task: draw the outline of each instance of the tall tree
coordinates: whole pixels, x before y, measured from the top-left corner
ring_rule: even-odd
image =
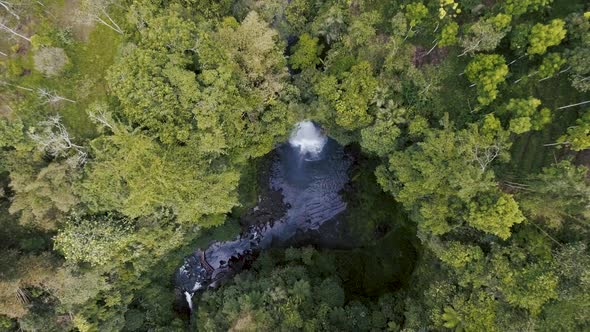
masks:
[[[336,123],[341,126],[349,130],[359,129],[368,125],[372,120],[372,116],[368,113],[369,105],[373,97],[377,87],[377,81],[373,75],[373,70],[371,65],[367,62],[361,62],[351,67],[350,71],[343,74],[343,78],[340,83],[335,76],[325,76],[315,87],[317,93],[322,97],[329,101],[331,105],[336,111]]]
[[[559,45],[566,35],[565,22],[560,19],[554,19],[549,24],[545,25],[538,23],[531,28],[529,39],[530,45],[526,52],[530,55],[539,54],[544,54],[550,46]]]
[[[509,71],[508,67],[503,56],[494,54],[489,55],[479,54],[474,57],[474,58],[468,65],[465,72],[469,80],[474,84],[475,84],[478,92],[478,101],[483,105],[488,105],[496,99],[498,94],[498,85],[504,81]]]

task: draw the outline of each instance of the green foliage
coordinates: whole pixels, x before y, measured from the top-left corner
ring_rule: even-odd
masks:
[[[340,40],[344,34],[347,26],[348,13],[340,5],[334,4],[328,7],[328,9],[317,15],[317,16],[312,25],[312,30],[315,35],[323,36],[327,43],[330,44]]]
[[[302,34],[298,42],[295,46],[294,51],[289,60],[291,65],[295,69],[302,69],[315,68],[321,61],[319,57],[322,50],[322,46],[318,44],[319,39],[311,37],[309,34]]]
[[[199,92],[194,73],[178,67],[174,64],[187,65],[178,55],[170,55],[171,58],[155,50],[143,49],[130,45],[124,50],[124,54],[111,69],[109,79],[111,87],[118,97],[122,104],[124,114],[135,124],[153,134],[165,143],[184,142],[188,140],[193,125],[190,121],[193,117],[192,110],[196,105],[195,94]]]
[[[590,187],[585,181],[588,170],[582,166],[577,166],[568,161],[562,161],[554,165],[544,168],[540,174],[533,175],[527,183],[530,189],[519,193],[517,197],[525,213],[535,219],[539,220],[553,228],[561,228],[568,218],[568,216],[580,216],[585,213],[587,206],[590,202]]]
[[[488,105],[496,99],[498,95],[498,85],[504,81],[509,71],[503,56],[494,54],[488,55],[478,54],[474,58],[467,67],[465,72],[470,81],[475,84],[478,91],[478,101],[483,105]]]
[[[370,47],[370,43],[373,39],[377,32],[375,26],[380,20],[380,14],[374,11],[361,14],[358,18],[353,18],[350,24],[348,33],[343,42],[346,47],[352,49],[363,47]]]
[[[294,0],[289,2],[289,4],[285,10],[285,17],[291,29],[299,34],[304,28],[306,24],[310,22],[314,14],[314,9],[316,9],[316,0]]]
[[[479,193],[489,190],[494,186],[492,179],[493,175],[487,168],[494,159],[493,154],[504,159],[506,144],[505,138],[480,135],[476,129],[472,127],[471,131],[463,131],[455,133],[448,129],[428,132],[423,142],[418,143],[409,149],[391,154],[387,168],[381,167],[377,169],[377,180],[386,190],[392,192],[396,199],[416,214],[415,218],[421,230],[438,235],[449,232],[458,221],[453,216],[462,215],[463,204],[468,203]]]
[[[497,236],[503,239],[507,239],[511,234],[511,227],[515,224],[519,224],[525,220],[516,202],[512,196],[508,194],[488,193],[490,194],[480,194],[475,202],[471,203],[469,207],[469,214],[466,221],[475,228]]]
[[[287,72],[281,43],[277,41],[278,34],[266,25],[255,12],[251,12],[238,27],[236,20],[229,19],[216,31],[206,31],[201,33],[201,41],[198,48],[202,71],[198,78],[203,86],[203,96],[195,113],[198,128],[197,137],[204,142],[197,145],[205,147],[207,152],[217,154],[228,153],[234,161],[243,162],[248,158],[262,156],[271,150],[276,142],[286,136],[293,121],[293,115],[289,109],[293,91],[285,80]]]
[[[589,294],[590,286],[587,277],[590,270],[590,262],[586,244],[575,242],[566,245],[558,249],[555,254],[555,271],[561,277],[561,281],[558,298],[545,306],[543,311],[544,319],[543,318],[544,330],[548,331],[557,329],[570,330],[576,330],[585,329],[590,323],[588,317],[590,298]]]
[[[464,50],[464,54],[469,53],[473,53],[477,51],[492,51],[499,45],[501,41],[510,30],[511,16],[503,14],[498,14],[498,15],[485,19],[481,19],[469,27],[464,36],[461,37],[460,43]]]
[[[531,24],[526,23],[522,23],[515,26],[512,30],[510,38],[510,48],[517,54],[521,56],[525,54],[527,47],[529,43],[529,36],[532,26]]]
[[[368,112],[369,106],[377,87],[377,80],[373,77],[371,65],[367,62],[362,62],[352,66],[350,71],[342,74],[343,78],[339,83],[335,76],[326,76],[314,87],[319,95],[329,101],[331,105],[336,111],[336,123],[346,129],[351,130],[358,129],[367,126],[372,121],[372,117]]]
[[[477,246],[465,245],[455,241],[451,241],[448,245],[438,256],[443,262],[451,266],[456,269],[459,269],[464,267],[471,262],[475,260],[481,260],[483,257],[483,253],[480,247]]]
[[[391,115],[379,113],[374,124],[361,130],[361,145],[364,150],[374,153],[379,156],[385,156],[394,151],[396,147],[397,139],[401,133],[401,130],[397,126],[397,122]]]
[[[585,152],[589,145],[589,112],[574,105],[585,101],[590,87],[590,17],[584,1],[508,0],[495,2],[470,0],[410,1],[223,0],[45,1],[2,1],[4,39],[0,43],[0,160],[0,330],[85,331],[182,331],[187,326],[173,309],[175,299],[170,278],[186,254],[217,241],[231,239],[241,228],[236,220],[222,224],[229,210],[235,219],[258,202],[258,160],[286,139],[293,123],[302,118],[314,120],[355,155],[342,222],[355,249],[317,251],[311,248],[265,251],[253,267],[217,290],[206,290],[192,323],[198,330],[425,331],[448,329],[467,331],[586,331],[590,325],[588,223],[590,199]],[[500,86],[509,76],[508,66],[515,76],[500,95]],[[479,105],[473,104],[475,86]],[[286,51],[289,41],[299,41]]]
[[[87,176],[81,184],[81,198],[94,211],[119,211],[132,218],[153,214],[164,208],[171,208],[181,222],[198,224],[203,222],[201,216],[225,213],[238,203],[235,191],[240,176],[236,171],[230,170],[216,172],[207,170],[206,163],[198,158],[192,145],[173,147],[163,147],[141,134],[132,134],[122,131],[110,136],[102,136],[92,142],[95,158],[93,164],[88,166]],[[119,161],[126,160],[125,164]]]
[[[497,330],[495,324],[497,305],[492,296],[484,292],[480,292],[472,293],[468,299],[461,297],[455,297],[453,300],[453,306],[456,310],[450,307],[445,307],[445,311],[442,317],[445,322],[442,326],[449,328],[455,328],[455,330],[474,331],[493,331]]]
[[[68,212],[79,202],[79,198],[73,193],[72,187],[79,174],[66,163],[52,162],[44,167],[34,168],[25,163],[26,158],[30,158],[30,154],[20,155],[15,152],[12,156],[12,163],[19,160],[24,164],[14,164],[10,166],[11,188],[15,193],[9,211],[12,214],[20,213],[20,221],[25,224],[32,224],[45,229],[51,229],[55,227],[59,217]]]
[[[109,214],[103,216],[77,217],[68,220],[55,238],[55,248],[62,253],[67,260],[74,262],[87,262],[93,265],[102,265],[110,261],[114,255],[125,246],[132,229],[130,221]]]
[[[455,22],[453,21],[443,27],[441,31],[440,41],[439,44],[441,47],[455,45],[458,41],[458,37],[457,39],[459,29],[459,25]]]
[[[0,117],[0,147],[8,148],[12,147],[18,150],[32,150],[32,142],[27,139],[24,129],[24,125],[21,119],[19,118],[12,120],[2,117]]]
[[[504,10],[509,14],[516,16],[524,14],[527,12],[537,11],[551,4],[554,0],[506,0],[504,6]]]
[[[533,315],[539,314],[543,305],[548,301],[557,297],[557,290],[558,278],[543,262],[537,263],[526,262],[526,258],[521,249],[513,247],[508,247],[502,249],[495,253],[492,259],[492,266],[499,280],[498,288],[505,297],[507,302],[516,306],[527,310]]]
[[[586,149],[590,146],[590,111],[585,111],[583,116],[576,120],[576,125],[568,128],[566,133],[558,139],[558,143],[569,145],[572,150],[576,151],[580,151]]]
[[[338,276],[334,275],[334,271],[327,271],[331,276],[327,277],[322,271],[322,266],[334,264],[334,256],[309,250],[288,249],[286,253],[289,258],[287,265],[278,265],[281,257],[266,256],[259,259],[270,262],[268,266],[258,264],[254,271],[243,272],[234,279],[232,283],[218,290],[205,293],[199,306],[196,318],[199,322],[199,326],[206,331],[218,331],[231,329],[248,330],[293,330],[300,329],[318,331],[345,330],[368,331],[372,329],[384,329],[394,317],[391,308],[390,297],[386,295],[382,296],[377,303],[366,304],[355,301],[345,304],[345,296],[342,284]],[[304,258],[305,252],[310,254],[308,258]]]
[[[572,69],[575,74],[572,77],[572,86],[579,91],[584,92],[590,91],[590,80],[587,79],[588,74],[590,74],[590,64],[586,60],[590,54],[590,47],[578,47],[572,50],[568,50],[568,65],[570,65]]]
[[[420,24],[428,15],[428,10],[426,6],[420,2],[414,2],[405,6],[405,15],[409,22],[410,28],[412,28]]]
[[[538,73],[540,77],[545,78],[554,76],[567,61],[561,57],[559,53],[550,53],[542,59],[543,61],[539,68]]]
[[[559,19],[554,19],[549,24],[545,25],[538,23],[532,27],[529,38],[530,44],[529,48],[527,49],[527,53],[531,55],[538,54],[544,54],[549,47],[559,45],[566,35],[565,22]]]
[[[541,104],[541,100],[532,97],[527,99],[511,99],[505,107],[505,112],[510,114],[509,130],[517,134],[521,134],[533,130],[540,130],[547,124],[551,122],[551,111],[547,108],[543,108],[539,111],[538,108]]]

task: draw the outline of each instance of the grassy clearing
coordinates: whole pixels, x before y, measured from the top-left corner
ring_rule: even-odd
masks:
[[[64,101],[51,104],[44,103],[43,100],[31,98],[12,98],[12,107],[22,117],[39,121],[51,114],[57,113],[61,115],[72,136],[76,139],[89,139],[96,135],[95,125],[87,118],[85,110],[94,101],[108,99],[108,87],[105,78],[106,72],[113,62],[118,51],[118,47],[122,40],[121,36],[105,27],[98,25],[91,29],[86,25],[82,26],[87,30],[84,35],[76,32],[81,25],[72,25],[75,20],[71,17],[75,11],[76,1],[60,1],[51,2],[37,9],[47,14],[36,16],[45,18],[37,21],[27,21],[27,27],[34,40],[32,44],[21,41],[11,45],[14,54],[3,62],[11,84],[35,90],[42,88],[74,101],[74,103]],[[45,46],[62,47],[68,56],[69,62],[62,74],[56,77],[46,77],[35,69],[34,56],[36,50]],[[21,96],[28,97],[36,92],[23,89],[16,89]],[[28,100],[25,104],[20,100]]]

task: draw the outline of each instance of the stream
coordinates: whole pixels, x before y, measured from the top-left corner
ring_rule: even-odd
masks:
[[[326,136],[319,127],[309,121],[304,121],[297,124],[289,140],[277,148],[276,156],[270,166],[268,185],[270,190],[281,194],[281,201],[270,203],[282,205],[278,210],[282,212],[276,219],[251,225],[234,240],[214,243],[207,248],[200,248],[184,259],[184,264],[176,271],[175,284],[178,293],[184,295],[189,309],[193,308],[192,298],[196,293],[218,286],[249,266],[260,252],[266,248],[297,246],[312,244],[322,247],[342,248],[350,245],[349,241],[338,235],[342,230],[341,222],[338,217],[348,207],[341,194],[349,180],[348,171],[353,158],[334,140]],[[265,199],[259,199],[260,204],[249,211],[254,215],[267,208],[262,203]]]

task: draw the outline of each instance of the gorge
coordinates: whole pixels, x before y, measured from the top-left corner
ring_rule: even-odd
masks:
[[[238,273],[254,259],[260,251],[273,247],[300,246],[310,244],[322,247],[342,247],[347,245],[331,238],[329,232],[321,232],[317,230],[327,222],[331,222],[331,232],[341,227],[336,217],[346,210],[347,204],[340,193],[349,181],[348,172],[353,157],[349,154],[334,140],[327,137],[317,125],[310,121],[304,121],[297,124],[289,140],[277,148],[276,156],[271,164],[268,182],[269,190],[281,193],[284,214],[277,219],[269,222],[251,225],[234,240],[214,243],[207,248],[200,248],[187,258],[175,274],[177,291],[183,295],[192,310],[192,295],[208,288],[214,288]],[[255,212],[261,208],[257,206],[251,210]]]

